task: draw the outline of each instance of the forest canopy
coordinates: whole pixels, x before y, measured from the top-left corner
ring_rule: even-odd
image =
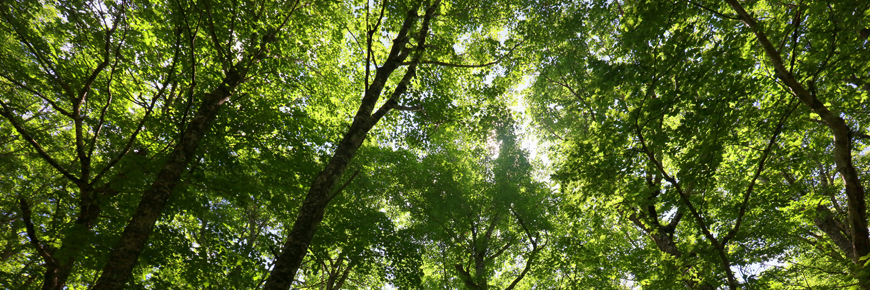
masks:
[[[870,241],[866,196],[870,165],[870,1],[737,0],[608,1],[486,0],[10,0],[0,2],[0,288],[12,289],[728,289],[870,289]]]

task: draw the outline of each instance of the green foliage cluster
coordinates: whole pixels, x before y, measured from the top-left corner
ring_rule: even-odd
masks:
[[[0,268],[0,288],[15,289],[659,289],[870,289],[870,248],[865,193],[870,177],[870,4],[859,1],[726,1],[357,0],[13,0],[0,3]]]

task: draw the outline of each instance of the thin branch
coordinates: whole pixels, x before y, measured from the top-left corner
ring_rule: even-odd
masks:
[[[29,239],[31,244],[36,250],[38,254],[42,257],[46,264],[56,264],[57,262],[51,254],[50,246],[42,244],[38,237],[36,233],[34,224],[32,222],[31,218],[32,213],[29,205],[23,197],[19,197],[19,203],[20,209],[22,213],[22,217],[27,233]]]
[[[411,79],[416,75],[416,70],[421,57],[425,49],[425,42],[429,29],[430,21],[434,16],[435,8],[440,5],[440,0],[436,0],[431,6],[427,8],[426,13],[423,19],[419,33],[417,36],[417,45],[416,50],[417,54],[413,58],[405,74],[398,84],[388,100],[372,115],[369,122],[372,125],[376,124],[389,110],[397,107],[399,98],[404,94],[407,89]],[[391,60],[393,55],[403,58],[404,56],[394,49],[391,53]]]
[[[301,0],[296,0],[290,8],[288,13],[284,17],[281,23],[278,27],[273,30],[268,31],[262,38],[260,47],[257,50],[252,56],[255,59],[260,59],[264,57],[264,53],[266,50],[266,45],[276,39],[276,36],[280,30],[284,28],[289,21],[290,17],[300,8],[298,4],[299,4]]]
[[[145,114],[140,120],[136,130],[132,133],[125,146],[123,150],[114,158],[110,160],[107,164],[95,177],[92,182],[95,184],[99,182],[104,175],[124,157],[131,149],[133,144],[136,140],[138,135],[144,127],[145,122],[153,111],[154,106],[156,101],[159,97],[154,97]]]
[[[526,260],[524,268],[520,273],[505,290],[512,290],[524,277],[528,273],[531,268],[531,265],[541,248],[538,247],[537,240],[533,239],[533,236],[530,231],[520,217],[516,212],[512,210],[518,222],[527,235],[529,239],[532,244],[532,249],[529,256]]]
[[[98,76],[109,64],[109,58],[111,47],[111,39],[113,35],[122,21],[118,21],[121,16],[126,10],[126,0],[120,4],[121,8],[115,17],[112,28],[107,31],[106,32],[104,48],[104,58],[91,73],[80,90],[78,95],[79,95],[77,102],[76,107],[80,107],[84,101],[94,82]]]
[[[792,106],[790,101],[789,106],[792,107],[785,112],[784,111],[781,117],[773,132],[773,134],[763,152],[758,164],[756,171],[745,192],[741,206],[738,212],[737,218],[734,226],[726,235],[722,240],[720,246],[723,247],[727,244],[729,240],[735,237],[741,225],[744,216],[748,207],[749,201],[754,189],[755,184],[762,173],[766,162],[781,132],[785,122],[794,110],[798,107],[799,103]]]
[[[506,54],[501,56],[497,59],[493,61],[485,63],[479,64],[456,64],[439,61],[433,61],[425,60],[417,62],[420,64],[431,64],[435,65],[448,67],[467,68],[474,68],[487,67],[492,65],[497,64],[513,53],[513,52],[523,41],[516,43]],[[402,65],[410,65],[412,62],[403,62]]]
[[[346,187],[353,181],[360,171],[358,168],[352,175],[349,179],[333,192],[327,199],[327,204],[329,200],[330,201],[342,192],[342,190]]]
[[[19,21],[11,16],[9,12],[11,12],[4,9],[0,11],[6,21],[11,23],[14,30],[20,41],[27,47],[31,54],[35,56],[37,62],[44,72],[50,76],[72,97],[74,93],[69,85],[62,77],[55,67],[52,66],[52,64],[29,40],[25,32],[19,29]],[[52,58],[56,58],[54,55]]]
[[[657,160],[652,152],[647,146],[637,119],[635,117],[635,130],[642,147],[648,158],[663,175],[664,178],[676,188],[681,200],[690,211],[691,214],[700,227],[703,234],[710,242],[714,247],[719,255],[723,269],[726,272],[729,286],[732,290],[737,288],[737,283],[730,268],[730,262],[721,246],[722,245],[710,231],[703,218],[694,206],[689,199],[689,194],[685,191],[677,180],[668,174],[661,163]]]
[[[513,240],[506,242],[504,246],[503,246],[497,251],[488,257],[487,257],[483,260],[487,261],[490,261],[502,255],[509,247],[513,245]]]
[[[487,228],[484,235],[485,241],[488,245],[488,243],[492,236],[492,234],[494,230],[498,223],[499,217],[499,212],[496,212],[494,216],[490,220],[490,224]]]
[[[175,54],[164,82],[161,88],[153,98],[144,115],[139,121],[137,128],[131,135],[123,150],[114,158],[110,160],[106,167],[101,170],[94,179],[93,182],[95,184],[115,165],[128,153],[139,134],[144,127],[144,123],[149,117],[152,112],[157,100],[163,97],[170,82],[171,82],[175,79],[176,75],[173,75],[179,58],[180,50],[180,29],[177,34]],[[93,148],[102,123],[102,115],[97,131],[94,135],[91,147],[91,154],[93,154]],[[107,102],[103,115],[105,111],[109,104]],[[110,93],[112,88],[108,88]],[[111,94],[110,96],[109,103],[111,100]]]
[[[0,108],[1,106],[0,115],[3,115],[13,126],[19,134],[21,136],[29,143],[46,162],[57,170],[65,177],[75,183],[80,182],[80,179],[72,174],[61,166],[55,159],[51,157],[27,131],[22,124],[17,121],[10,108],[4,102],[0,101]]]
[[[794,73],[794,69],[796,58],[796,53],[798,37],[801,23],[801,8],[802,0],[797,6],[797,11],[793,19],[793,25],[794,27],[792,48],[789,73]]]
[[[92,137],[88,151],[88,156],[91,157],[92,156],[96,146],[96,142],[102,130],[103,125],[105,121],[105,117],[107,113],[113,98],[111,87],[111,85],[116,68],[116,65],[113,65],[108,79],[107,86],[107,100],[105,104],[100,113],[99,120],[95,132]]]
[[[205,1],[206,8],[205,10],[207,17],[207,24],[209,28],[209,34],[212,39],[212,43],[215,47],[215,49],[218,53],[218,56],[222,65],[225,66],[228,59],[226,56],[227,52],[221,47],[221,43],[217,35],[214,23],[214,19],[212,13],[212,8],[209,1]],[[226,69],[226,67],[223,68]]]
[[[726,0],[741,18],[744,23],[755,35],[776,72],[776,76],[790,89],[792,94],[799,98],[802,103],[824,120],[833,137],[833,158],[844,183],[847,200],[850,234],[856,257],[863,257],[870,254],[870,240],[867,225],[865,193],[857,170],[853,165],[851,129],[842,117],[836,112],[831,111],[815,94],[810,92],[786,69],[781,55],[773,46],[761,27],[756,21],[743,7],[737,0]],[[866,278],[861,274],[859,279],[866,282]],[[863,265],[859,265],[862,272],[864,269]]]
[[[556,81],[546,76],[545,77],[546,79],[552,83],[554,83],[567,89],[568,89],[571,94],[577,98],[585,105],[587,110],[589,111],[589,115],[593,116],[592,117],[592,122],[596,121],[595,115],[591,108],[591,107],[587,101],[576,91],[571,87],[563,77],[561,82]],[[588,126],[588,118],[587,120],[587,128]]]
[[[689,3],[712,13],[717,16],[734,20],[739,20],[739,18],[733,16],[725,15],[725,14],[713,9],[707,7],[703,5],[696,3],[692,1],[686,1]]]
[[[71,118],[72,114],[68,111],[65,110],[61,107],[54,101],[46,97],[46,96],[32,88],[31,88],[20,82],[0,72],[0,76],[8,81],[14,85],[34,94],[50,104],[52,108],[56,110],[60,113]]]
[[[366,68],[365,85],[364,89],[367,89],[369,85],[370,69],[372,63],[374,63],[376,70],[377,68],[377,59],[375,54],[372,48],[372,44],[375,33],[382,22],[384,15],[387,0],[382,0],[381,10],[379,14],[377,22],[367,31],[366,36],[367,36],[366,41]],[[369,5],[367,1],[366,6],[366,26],[368,26]]]

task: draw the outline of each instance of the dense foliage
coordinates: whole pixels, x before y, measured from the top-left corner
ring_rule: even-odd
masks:
[[[870,173],[870,1],[679,0],[675,1],[259,0],[11,0],[0,3],[0,231],[0,287],[11,289],[373,289],[870,289],[870,239],[865,194]]]

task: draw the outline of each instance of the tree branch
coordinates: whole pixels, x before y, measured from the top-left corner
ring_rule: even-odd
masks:
[[[3,115],[13,126],[19,134],[21,136],[29,143],[46,162],[60,172],[66,178],[75,183],[78,183],[82,180],[71,174],[65,169],[41,147],[37,141],[27,131],[22,124],[17,121],[11,110],[4,102],[0,101],[0,106],[2,106],[2,110],[0,110],[0,115]]]
[[[644,151],[649,159],[663,175],[664,178],[674,186],[679,194],[681,200],[690,211],[692,216],[698,224],[703,234],[710,242],[714,247],[719,255],[723,269],[726,273],[730,290],[736,290],[738,285],[730,268],[730,262],[719,241],[710,231],[703,218],[694,206],[689,199],[689,195],[684,191],[680,183],[668,174],[661,163],[657,160],[652,152],[647,146],[637,119],[635,117],[635,125],[636,133]]]
[[[358,168],[347,181],[335,190],[335,192],[329,196],[327,200],[330,201],[341,193],[343,189],[347,187],[355,178],[358,174],[360,170]]]
[[[533,236],[530,231],[517,213],[514,210],[514,214],[517,219],[518,223],[527,235],[532,245],[532,250],[528,253],[530,253],[526,260],[524,268],[520,273],[511,283],[505,290],[512,290],[524,277],[528,273],[531,268],[531,265],[541,248],[538,247],[537,239],[533,239]]]
[[[758,164],[756,171],[748,186],[744,195],[743,200],[739,209],[734,227],[730,230],[722,240],[720,246],[723,247],[728,243],[730,239],[734,238],[739,230],[744,216],[748,207],[749,201],[757,181],[764,169],[765,164],[775,144],[777,139],[781,132],[786,120],[797,107],[797,104],[796,104],[782,114],[779,121],[774,130],[772,136],[763,152]]]
[[[72,114],[68,111],[65,110],[61,107],[54,101],[46,97],[46,96],[32,88],[31,88],[20,82],[0,72],[0,77],[2,77],[14,85],[19,87],[39,97],[48,103],[52,108],[56,110],[63,115],[68,117],[72,117]]]
[[[785,66],[781,56],[768,39],[755,20],[743,7],[737,0],[725,0],[737,13],[749,29],[753,32],[772,64],[778,78],[808,107],[824,121],[834,137],[834,144],[833,157],[845,186],[848,203],[850,234],[856,256],[861,257],[870,255],[870,232],[867,227],[865,194],[857,171],[852,162],[852,131],[838,113],[832,112],[814,95],[807,91],[794,77]],[[860,275],[863,284],[870,283],[865,275]],[[862,264],[861,271],[866,271]]]
[[[32,223],[31,218],[32,213],[29,205],[23,197],[19,197],[19,203],[20,209],[22,213],[22,218],[25,225],[26,231],[31,244],[36,250],[38,254],[42,257],[46,264],[52,265],[58,263],[51,254],[50,246],[42,244],[38,237],[36,233],[34,224]]]
[[[440,66],[462,68],[474,68],[487,67],[496,64],[500,62],[508,56],[512,54],[515,49],[524,42],[521,41],[516,44],[506,53],[495,60],[490,62],[479,64],[455,64],[441,61],[429,60],[419,61],[418,64],[431,64]],[[402,65],[408,65],[412,64],[412,62],[403,62]]]
[[[454,264],[454,267],[459,274],[460,278],[466,286],[470,289],[479,289],[478,285],[475,283],[473,278],[468,271],[467,271],[463,268],[461,264]]]
[[[703,5],[696,3],[692,1],[686,1],[689,3],[702,9],[710,12],[720,17],[736,20],[739,20],[739,18],[733,16],[725,15],[725,14],[713,9],[707,7]]]

